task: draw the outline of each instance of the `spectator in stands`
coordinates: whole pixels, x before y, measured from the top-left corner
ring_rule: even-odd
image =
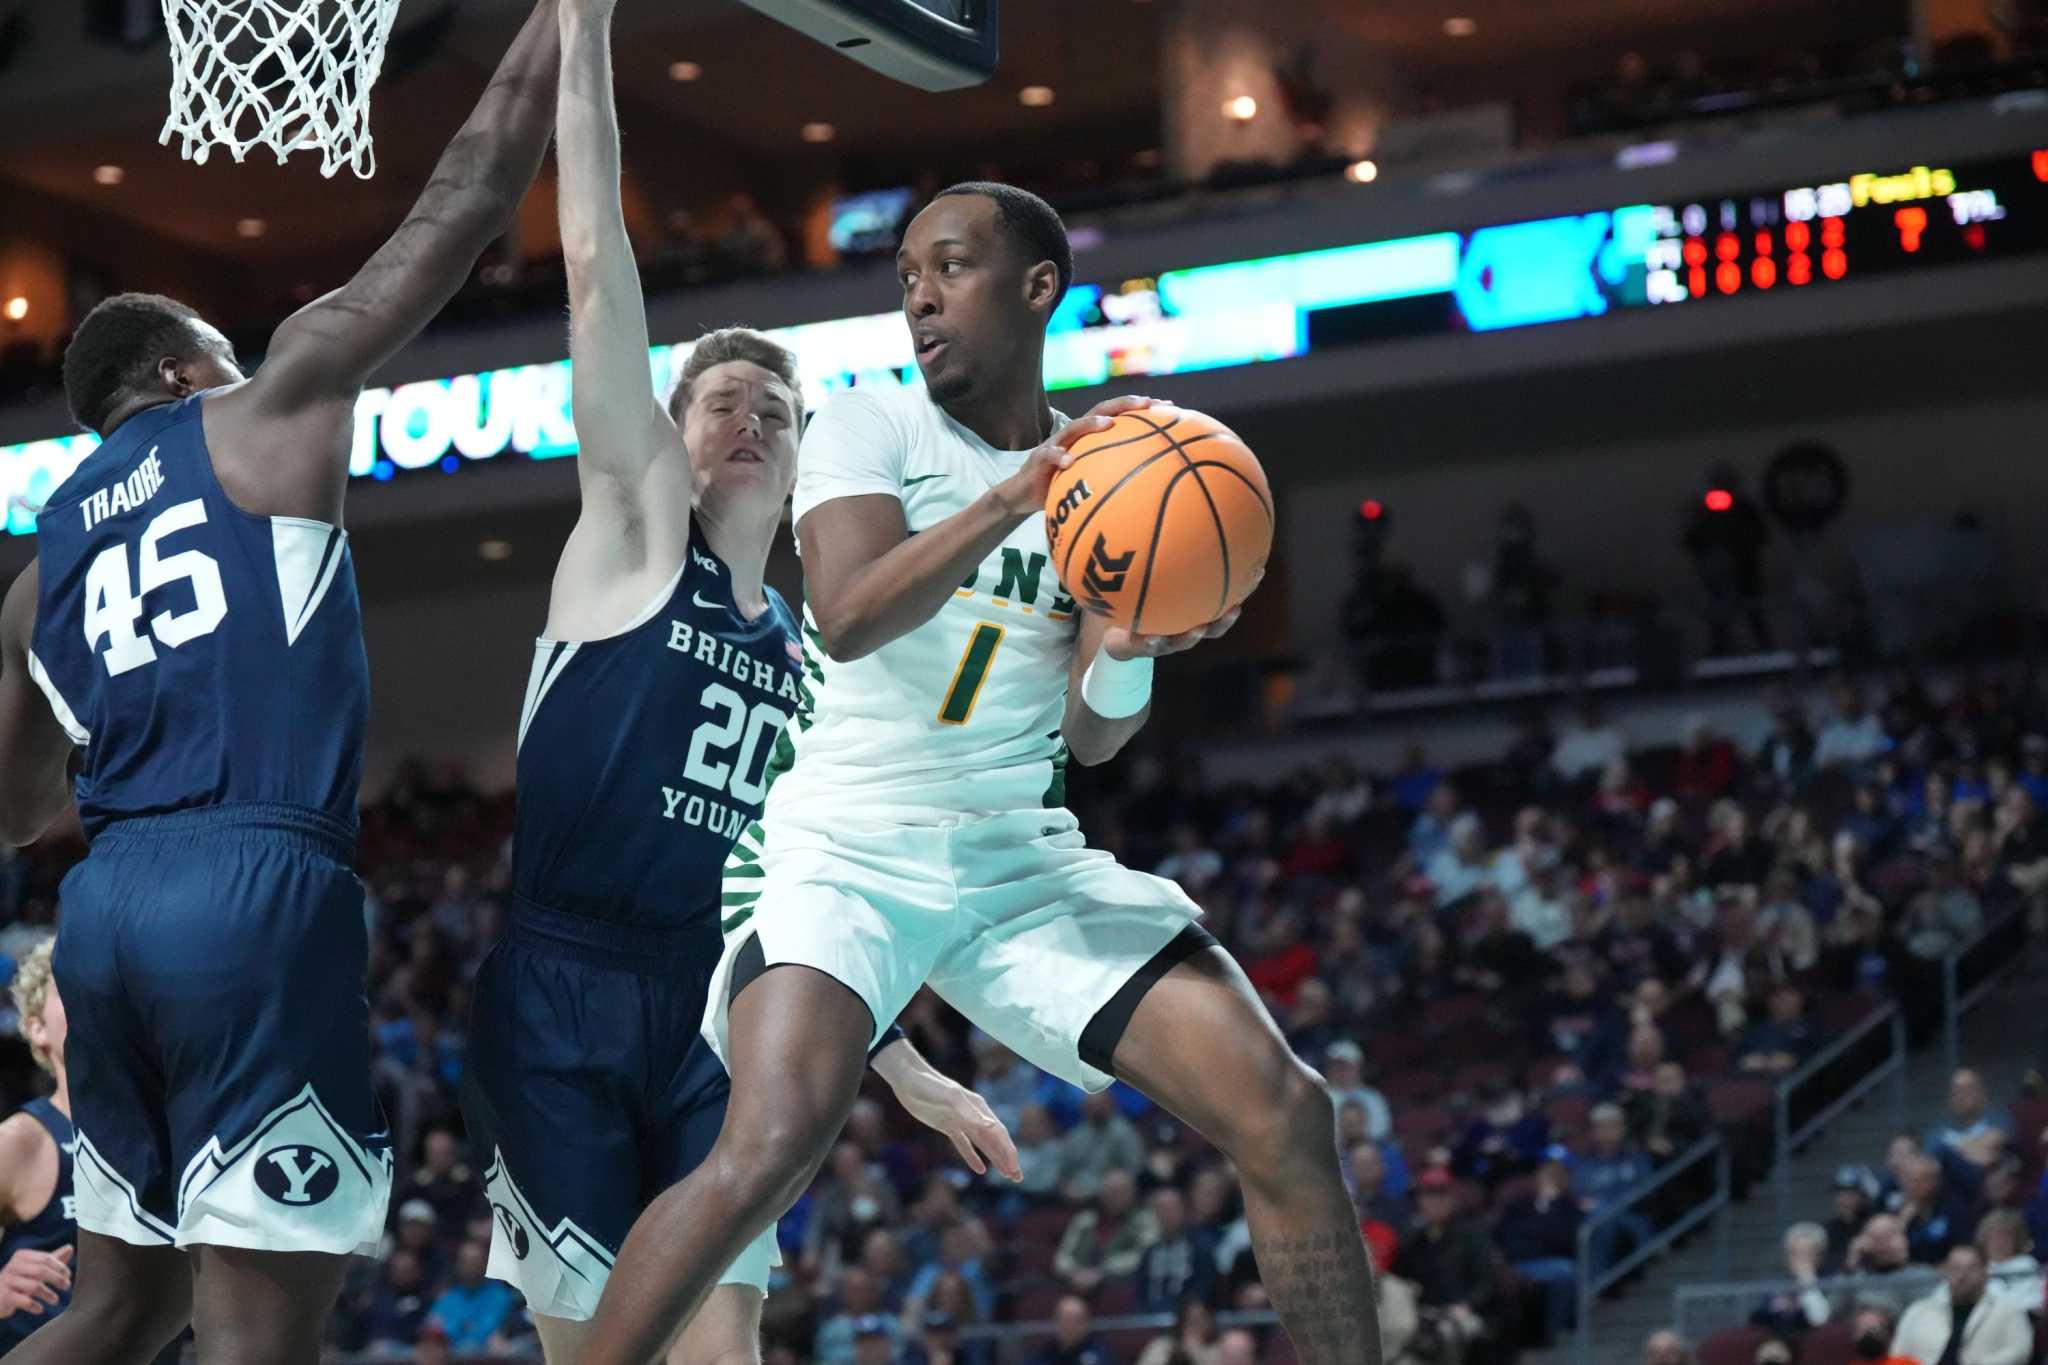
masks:
[[[1619,839],[1633,836],[1643,829],[1653,797],[1648,785],[1638,777],[1626,755],[1611,760],[1602,770],[1597,788],[1592,799],[1592,810],[1603,827]]]
[[[1340,1039],[1328,1046],[1323,1055],[1323,1076],[1334,1107],[1340,1111],[1346,1103],[1356,1103],[1364,1110],[1367,1136],[1375,1141],[1384,1140],[1391,1132],[1391,1111],[1383,1095],[1363,1080],[1364,1055],[1358,1044],[1348,1039]]]
[[[1240,1328],[1225,1332],[1219,1343],[1217,1365],[1258,1365],[1258,1347],[1256,1339],[1250,1332]]]
[[[1450,905],[1481,889],[1495,884],[1494,861],[1488,856],[1484,827],[1477,816],[1468,812],[1457,817],[1451,824],[1449,847],[1434,857],[1422,870],[1435,891],[1436,904],[1440,907]]]
[[[501,1336],[518,1304],[517,1294],[508,1284],[486,1278],[487,1246],[475,1241],[465,1241],[456,1254],[455,1282],[435,1301],[428,1315],[447,1332],[451,1349],[458,1352],[478,1352],[498,1348]]]
[[[1972,1195],[1959,1182],[1948,1177],[1939,1159],[1921,1153],[1906,1164],[1898,1199],[1890,1210],[1903,1225],[1912,1261],[1924,1264],[1940,1264],[1953,1246],[1968,1239],[1973,1229],[1971,1218]]]
[[[1707,859],[1701,875],[1701,882],[1712,889],[1731,885],[1761,887],[1773,866],[1774,851],[1767,842],[1754,834],[1746,809],[1730,800],[1717,807]]]
[[[1741,761],[1733,744],[1710,724],[1706,716],[1697,713],[1686,718],[1681,735],[1681,745],[1674,778],[1674,792],[1679,801],[1702,802],[1717,800],[1727,795],[1740,775]],[[1673,817],[1678,813],[1675,801],[1670,809]]]
[[[1273,915],[1263,936],[1259,953],[1245,963],[1246,976],[1277,1011],[1292,1009],[1298,988],[1315,977],[1319,967],[1319,956],[1315,945],[1306,936],[1302,916],[1291,910],[1283,910]]]
[[[856,1351],[856,1332],[859,1324],[873,1317],[882,1316],[880,1298],[874,1279],[859,1265],[847,1267],[839,1276],[835,1306],[823,1318],[814,1338],[813,1351],[816,1365],[852,1365]]]
[[[1421,1305],[1438,1310],[1463,1342],[1487,1338],[1497,1285],[1493,1254],[1477,1221],[1458,1212],[1453,1179],[1447,1171],[1434,1167],[1417,1178],[1418,1217],[1402,1240],[1391,1270],[1415,1285]]]
[[[1902,1221],[1892,1213],[1878,1213],[1867,1220],[1863,1230],[1851,1244],[1844,1269],[1846,1273],[1867,1276],[1887,1276],[1906,1270],[1912,1263]]]
[[[1407,834],[1407,847],[1419,867],[1427,867],[1431,861],[1450,847],[1452,827],[1462,812],[1457,789],[1446,781],[1432,790],[1421,812],[1414,817]]]
[[[912,1280],[907,1293],[907,1312],[913,1313],[930,1298],[936,1283],[942,1276],[957,1276],[967,1287],[974,1304],[977,1319],[989,1317],[995,1309],[995,1293],[984,1267],[984,1257],[990,1249],[977,1220],[963,1217],[949,1225],[940,1237],[936,1259],[923,1265]]]
[[[1627,1021],[1610,994],[1602,988],[1589,964],[1576,960],[1566,965],[1559,990],[1552,994],[1543,1009],[1542,1035],[1552,1051],[1562,1055],[1576,1076],[1589,1088],[1601,1092],[1610,1086],[1622,1060]]]
[[[900,1327],[894,1318],[883,1314],[869,1314],[854,1323],[854,1351],[851,1365],[898,1365],[900,1358]]]
[[[1092,1313],[1086,1299],[1076,1293],[1062,1296],[1055,1309],[1053,1340],[1033,1358],[1034,1365],[1111,1365],[1115,1358],[1094,1335]]]
[[[1684,946],[1671,926],[1659,921],[1649,900],[1641,895],[1624,895],[1617,901],[1614,917],[1600,932],[1595,947],[1618,989],[1635,992],[1643,982],[1654,980],[1666,984],[1683,979],[1690,965]]]
[[[1508,898],[1511,924],[1526,935],[1539,950],[1555,951],[1573,936],[1572,910],[1562,868],[1555,862],[1542,862],[1530,868],[1526,880]]]
[[[1828,1255],[1822,1271],[1823,1275],[1840,1274],[1850,1248],[1876,1209],[1879,1186],[1876,1175],[1865,1165],[1843,1165],[1835,1171],[1831,1188],[1834,1214],[1823,1227],[1828,1240]]]
[[[1980,1072],[1964,1067],[1954,1072],[1948,1088],[1948,1118],[1928,1131],[1925,1148],[1936,1155],[1947,1153],[1978,1168],[1987,1168],[2009,1149],[2015,1138],[2015,1121],[2008,1111],[1993,1107]]]
[[[372,1295],[369,1308],[367,1349],[375,1354],[397,1354],[415,1340],[429,1310],[428,1287],[419,1257],[411,1250],[400,1247],[393,1251]]]
[[[441,1283],[450,1268],[448,1255],[439,1244],[439,1221],[432,1205],[422,1198],[411,1198],[399,1205],[397,1221],[397,1244],[415,1255],[419,1260],[424,1283],[430,1286]]]
[[[2040,1312],[2044,1305],[2044,1284],[2042,1266],[2032,1253],[2033,1242],[2025,1218],[2013,1209],[1998,1208],[1986,1213],[1980,1221],[1975,1234],[1975,1244],[1986,1264],[1990,1292],[2010,1300],[2025,1312]]]
[[[903,1346],[900,1357],[902,1365],[979,1365],[992,1360],[986,1349],[991,1343],[984,1341],[964,1346],[960,1339],[963,1323],[949,1312],[935,1311],[924,1315],[916,1331]]]
[[[1468,934],[1453,971],[1457,983],[1485,994],[1504,996],[1503,1007],[1511,1010],[1551,973],[1552,963],[1528,935],[1511,923],[1508,902],[1496,887],[1483,887],[1469,902],[1467,917]]]
[[[1167,1312],[1190,1296],[1207,1301],[1216,1276],[1215,1254],[1217,1238],[1208,1230],[1189,1227],[1185,1197],[1173,1186],[1163,1186],[1152,1193],[1149,1203],[1155,1226],[1155,1239],[1144,1251],[1138,1270],[1138,1295],[1141,1308],[1147,1312]]]
[[[474,1174],[463,1160],[460,1141],[451,1130],[437,1127],[429,1130],[424,1139],[421,1159],[402,1198],[407,1201],[421,1199],[434,1209],[438,1232],[445,1238],[458,1235],[476,1198],[477,1183]]]
[[[2045,804],[2024,787],[2009,793],[1999,806],[1994,826],[1998,849],[1998,866],[2004,881],[2038,911],[2048,903],[2048,823],[2039,816]]]
[[[1955,1247],[1942,1262],[1943,1286],[1910,1306],[1900,1321],[1892,1346],[1892,1353],[1929,1365],[2025,1365],[2032,1355],[2033,1334],[2024,1311],[2010,1301],[1988,1292],[1986,1266],[1982,1253],[1968,1244]]]
[[[1551,756],[1552,770],[1564,781],[1573,782],[1597,775],[1618,759],[1625,761],[1629,745],[1626,733],[1608,718],[1597,699],[1589,697],[1582,703],[1576,721],[1561,733]]]
[[[1313,1056],[1323,1053],[1333,1041],[1336,1029],[1336,1003],[1334,993],[1326,980],[1313,976],[1305,979],[1297,986],[1293,1003],[1282,1020],[1283,1033],[1290,1047],[1300,1056]]]
[[[1619,1105],[1604,1102],[1591,1110],[1591,1150],[1579,1159],[1574,1170],[1574,1187],[1588,1213],[1598,1213],[1619,1207],[1652,1176],[1652,1164],[1642,1150],[1629,1144],[1625,1116]],[[1596,1265],[1605,1269],[1631,1250],[1647,1243],[1654,1234],[1648,1219],[1631,1210],[1620,1214],[1596,1229],[1591,1240]]]
[[[1927,886],[1910,901],[1899,934],[1909,952],[1920,959],[1934,962],[1951,955],[1976,936],[1983,926],[1983,910],[1975,894],[1959,880],[1955,852],[1945,844],[1935,844],[1926,851]]]
[[[1765,882],[1763,905],[1757,916],[1757,932],[1783,964],[1783,970],[1796,974],[1811,970],[1819,961],[1821,949],[1818,927],[1812,913],[1800,899],[1800,880],[1794,863],[1783,863],[1772,870]]]
[[[1743,1072],[1782,1077],[1797,1069],[1819,1050],[1820,1039],[1807,1016],[1804,993],[1787,982],[1773,987],[1769,997],[1767,1017],[1750,1026],[1743,1036],[1737,1055],[1737,1065]]]
[[[1430,762],[1422,744],[1415,742],[1406,747],[1401,765],[1392,778],[1388,789],[1396,804],[1411,815],[1424,809],[1432,792],[1446,780],[1444,771]]]
[[[806,1224],[802,1263],[809,1273],[830,1276],[842,1262],[857,1258],[870,1232],[896,1224],[901,1218],[900,1202],[894,1188],[868,1160],[858,1144],[843,1140],[832,1150],[829,1175],[821,1182]]]
[[[1629,1095],[1624,1107],[1630,1136],[1659,1166],[1690,1149],[1713,1130],[1711,1114],[1703,1096],[1691,1084],[1683,1064],[1668,1060],[1656,1066],[1650,1090]]]
[[[977,1028],[969,1039],[975,1067],[973,1088],[988,1104],[999,1121],[1013,1134],[1019,1126],[1024,1108],[1032,1104],[1041,1078],[1034,1068],[1023,1062],[1010,1049]]]
[[[1854,837],[1873,858],[1880,860],[1889,855],[1902,832],[1901,823],[1882,784],[1874,779],[1857,782],[1852,795],[1852,808],[1844,815],[1841,831]]]
[[[1134,1176],[1131,1167],[1111,1169],[1102,1176],[1094,1207],[1075,1213],[1062,1237],[1054,1263],[1055,1272],[1073,1291],[1091,1295],[1107,1280],[1132,1276],[1138,1269],[1148,1248],[1158,1239],[1159,1230],[1152,1211],[1137,1205]]]
[[[1511,1085],[1501,1084],[1488,1088],[1481,1109],[1468,1122],[1451,1150],[1451,1168],[1458,1176],[1484,1183],[1491,1191],[1509,1178],[1532,1171],[1551,1141],[1550,1122],[1541,1109],[1531,1106],[1523,1092]]]
[[[1541,707],[1533,706],[1517,717],[1515,736],[1500,764],[1500,774],[1506,786],[1518,792],[1543,792],[1555,784],[1551,761],[1556,745],[1547,715]]]
[[[863,1245],[859,1264],[868,1274],[875,1287],[877,1298],[883,1312],[893,1314],[901,1312],[914,1269],[905,1254],[900,1239],[888,1228],[877,1228],[869,1232]]]
[[[1406,1227],[1412,1218],[1412,1206],[1405,1194],[1390,1189],[1381,1145],[1370,1141],[1354,1143],[1346,1154],[1347,1181],[1362,1222],[1383,1224],[1397,1232]]]
[[[1551,1146],[1536,1171],[1534,1189],[1503,1207],[1495,1224],[1495,1240],[1510,1266],[1542,1290],[1546,1341],[1573,1326],[1575,1320],[1578,1230],[1585,1214],[1572,1190],[1568,1151],[1560,1146]]]
[[[1869,709],[1861,687],[1848,679],[1836,684],[1832,692],[1833,714],[1819,735],[1814,754],[1814,765],[1819,768],[1858,767],[1875,758],[1889,747],[1890,742],[1879,717]]]
[[[1767,1299],[1751,1316],[1751,1323],[1794,1338],[1825,1324],[1831,1316],[1831,1305],[1818,1284],[1828,1253],[1828,1235],[1820,1225],[1805,1221],[1786,1230],[1781,1243],[1790,1286]]]
[[[1061,1140],[1060,1185],[1065,1197],[1075,1204],[1093,1199],[1109,1171],[1131,1172],[1142,1164],[1143,1147],[1134,1126],[1117,1109],[1114,1095],[1106,1090],[1086,1096],[1081,1105],[1081,1120]]]
[[[1687,984],[1699,991],[1714,1011],[1717,1027],[1724,1036],[1739,1037],[1748,1021],[1752,1004],[1786,973],[1784,959],[1759,932],[1752,889],[1730,887],[1720,894],[1712,928],[1698,940],[1695,966]]]
[[[1789,693],[1779,690],[1774,693],[1771,701],[1772,728],[1757,752],[1756,765],[1761,773],[1776,781],[1782,787],[1795,788],[1803,785],[1810,773],[1815,741],[1806,721],[1803,708]]]
[[[1220,1354],[1220,1338],[1213,1311],[1201,1297],[1188,1297],[1181,1303],[1172,1329],[1149,1342],[1137,1358],[1136,1365],[1217,1365]]]
[[[1643,1365],[1697,1365],[1697,1359],[1685,1340],[1675,1331],[1664,1329],[1653,1333],[1646,1339],[1642,1354]]]
[[[1191,824],[1183,823],[1176,826],[1172,835],[1172,851],[1154,870],[1155,875],[1177,882],[1192,896],[1200,896],[1225,870],[1225,861],[1218,852],[1206,845],[1197,829]]]

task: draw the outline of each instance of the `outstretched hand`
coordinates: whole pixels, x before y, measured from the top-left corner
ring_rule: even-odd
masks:
[[[53,1253],[26,1249],[18,1251],[0,1268],[0,1317],[11,1316],[18,1311],[40,1316],[47,1306],[54,1306],[71,1284],[70,1266],[76,1248],[66,1246]]]
[[[1022,1180],[1021,1166],[1012,1138],[981,1096],[935,1071],[926,1069],[895,1085],[896,1097],[906,1111],[920,1122],[949,1139],[967,1166],[978,1175],[986,1173],[990,1164],[1013,1182]]]

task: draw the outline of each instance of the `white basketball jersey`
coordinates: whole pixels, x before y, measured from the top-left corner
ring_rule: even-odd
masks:
[[[777,759],[791,764],[770,789],[763,820],[772,823],[782,811],[807,821],[867,815],[914,822],[1062,804],[1066,754],[1061,729],[1078,622],[1076,604],[1058,584],[1041,516],[1027,518],[928,622],[860,659],[838,663],[824,655],[808,605],[805,610],[805,680],[811,697],[785,735],[792,743]],[[949,417],[919,388],[849,391],[835,397],[814,417],[802,441],[793,518],[836,498],[874,494],[898,496],[913,535],[955,514],[1020,467],[1028,452],[995,449]]]

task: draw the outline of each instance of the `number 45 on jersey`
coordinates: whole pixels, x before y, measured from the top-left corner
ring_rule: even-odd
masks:
[[[217,562],[197,549],[164,555],[159,547],[165,537],[207,522],[205,503],[196,499],[169,506],[149,522],[137,545],[138,564],[131,578],[128,545],[110,546],[95,557],[87,571],[83,630],[89,649],[97,653],[103,640],[108,644],[102,659],[112,677],[156,661],[156,643],[174,649],[216,630],[227,611]],[[184,580],[191,584],[194,606],[184,612],[161,611],[148,620],[148,636],[139,631],[146,595]]]

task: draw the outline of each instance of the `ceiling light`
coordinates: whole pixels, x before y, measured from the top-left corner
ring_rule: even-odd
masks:
[[[1453,38],[1467,38],[1475,35],[1477,30],[1476,22],[1471,17],[1455,16],[1446,19],[1443,24],[1443,30],[1446,35]]]
[[[703,74],[700,64],[690,61],[677,61],[670,64],[668,74],[672,81],[683,83],[696,81]]]
[[[831,123],[819,121],[805,123],[801,130],[801,137],[806,142],[816,144],[828,143],[836,137],[836,130]]]
[[[1051,87],[1043,85],[1032,85],[1021,88],[1018,94],[1019,103],[1025,106],[1035,108],[1049,106],[1055,102],[1055,92]]]
[[[236,220],[235,231],[238,236],[247,239],[261,238],[267,231],[267,221],[261,218],[249,217]]]
[[[1226,101],[1223,106],[1224,117],[1237,122],[1247,122],[1254,118],[1258,111],[1257,100],[1248,94],[1237,96]]]
[[[514,548],[510,542],[502,539],[488,539],[479,543],[476,550],[481,559],[491,562],[501,562],[511,557]]]
[[[1345,171],[1346,178],[1354,184],[1367,184],[1377,179],[1379,172],[1376,163],[1369,159],[1361,159],[1350,164]]]
[[[119,185],[125,177],[125,171],[120,165],[104,164],[95,168],[92,174],[96,184],[109,187]]]
[[[4,306],[4,315],[8,320],[18,322],[24,319],[29,311],[29,302],[26,297],[18,295],[8,298]]]

